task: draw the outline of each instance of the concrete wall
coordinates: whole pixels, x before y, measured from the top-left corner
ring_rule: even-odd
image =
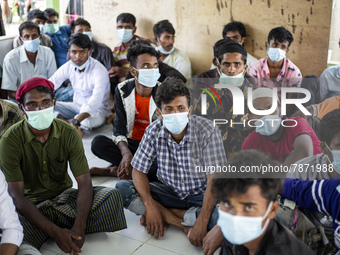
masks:
[[[105,43],[112,48],[119,42],[116,36],[116,16],[123,12],[131,12],[137,17],[137,34],[143,37],[153,38],[152,28],[154,23],[163,19],[168,19],[176,29],[176,39],[175,46],[187,52],[191,60],[193,73],[196,74],[209,69],[213,55],[212,48],[213,44],[222,37],[222,30],[224,25],[232,20],[242,21],[245,25],[247,30],[247,40],[245,44],[246,49],[253,55],[258,58],[266,56],[265,43],[270,29],[282,25],[292,32],[295,39],[287,56],[301,69],[304,76],[312,73],[318,75],[326,68],[330,31],[332,7],[332,0],[225,0],[129,0],[84,0],[84,16],[91,24],[94,35],[97,40]]]

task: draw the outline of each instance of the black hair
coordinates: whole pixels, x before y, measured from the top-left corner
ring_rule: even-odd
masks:
[[[169,33],[174,35],[175,34],[175,30],[171,23],[167,20],[164,20],[160,21],[153,26],[153,31],[155,36],[159,38],[164,31],[168,32]]]
[[[136,20],[135,16],[129,13],[121,13],[121,14],[117,16],[116,22],[118,23],[118,21],[122,21],[122,23],[132,23],[135,28]]]
[[[73,35],[68,39],[68,45],[70,49],[72,44],[73,46],[73,44],[79,47],[84,49],[87,48],[90,50],[92,47],[91,41],[88,36],[82,33],[77,33]]]
[[[139,44],[135,44],[132,46],[130,45],[127,51],[127,59],[130,63],[131,66],[136,67],[137,60],[138,56],[144,54],[148,54],[152,56],[155,56],[157,59],[157,61],[159,57],[159,53],[151,46],[147,45],[143,43],[137,43]]]
[[[278,42],[282,43],[286,41],[288,41],[289,45],[287,46],[289,47],[293,41],[293,35],[286,29],[282,26],[281,27],[277,27],[271,30],[268,35],[268,43],[273,39],[274,41],[278,41]]]
[[[243,39],[243,37],[246,37],[246,30],[244,24],[240,22],[234,21],[235,22],[231,22],[224,26],[222,33],[223,38],[225,38],[227,33],[227,32],[232,31],[238,31]]]
[[[41,85],[38,86],[34,88],[33,89],[36,89],[38,92],[43,93],[50,94],[52,98],[52,101],[55,97],[55,94],[53,90],[51,88]],[[19,101],[20,104],[24,105],[24,98],[27,93],[28,92],[32,90],[31,88],[31,90],[28,91],[22,95]]]
[[[144,40],[134,40],[130,42],[129,47],[132,47],[136,45],[146,45],[151,46],[151,45],[148,41]]]
[[[221,46],[227,43],[232,42],[234,42],[230,39],[226,39],[228,38],[224,39],[221,39],[216,42],[213,47],[214,57],[217,58],[218,58],[218,53]]]
[[[245,65],[246,65],[247,59],[247,55],[245,55],[241,53],[238,54],[241,54],[241,60],[243,60],[244,64]],[[220,55],[217,57],[217,58],[220,64],[221,64],[221,63],[223,59],[223,55],[227,53],[225,53]],[[224,44],[224,43],[220,45],[219,48],[220,49]],[[232,43],[235,43],[233,40]]]
[[[28,21],[32,21],[33,19],[37,18],[44,21],[47,21],[48,19],[43,11],[42,11],[38,9],[32,9],[34,10],[30,10],[27,14],[27,19]]]
[[[50,18],[52,16],[57,16],[59,19],[59,13],[57,12],[52,8],[47,8],[44,12],[47,17]]]
[[[190,102],[191,98],[190,91],[189,89],[182,80],[174,77],[171,77],[162,83],[157,89],[155,100],[156,105],[160,110],[162,103],[166,104],[172,101],[178,96],[186,96],[187,98],[188,103],[188,107],[190,106]]]
[[[217,201],[224,201],[234,193],[245,194],[251,186],[258,185],[261,190],[261,195],[270,202],[275,200],[278,194],[284,179],[284,174],[280,173],[270,173],[268,172],[252,174],[248,173],[238,174],[236,178],[232,178],[232,176],[227,173],[223,173],[217,174],[212,183],[212,192]],[[256,167],[268,166],[279,167],[279,164],[260,151],[252,150],[247,150],[236,153],[228,162],[228,169],[234,169],[238,173],[246,167],[253,169]],[[256,178],[249,178],[249,176],[254,177]]]
[[[71,21],[71,22],[69,26],[69,31],[70,29],[71,33],[75,33],[74,32],[75,27],[79,25],[88,26],[90,29],[91,27],[91,26],[89,22],[82,18],[78,18],[77,20]]]
[[[319,130],[320,140],[325,142],[328,145],[330,145],[331,141],[336,135],[340,133],[340,109],[336,109],[326,114],[321,120],[319,126]]]
[[[37,29],[38,30],[38,34],[40,35],[40,31],[39,26],[31,21],[26,21],[22,23],[21,23],[19,27],[19,35],[22,36],[22,31],[26,29],[29,30]]]

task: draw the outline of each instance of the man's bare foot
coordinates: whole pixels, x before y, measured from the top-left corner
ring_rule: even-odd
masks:
[[[109,165],[111,166],[105,167],[107,168],[102,168],[94,167],[90,168],[90,172],[91,176],[104,176],[117,177],[117,166]]]
[[[140,219],[140,225],[146,227],[146,220],[145,213]]]
[[[184,218],[184,214],[185,214],[187,210],[185,209],[169,208],[167,209],[170,211],[178,217],[182,219]]]

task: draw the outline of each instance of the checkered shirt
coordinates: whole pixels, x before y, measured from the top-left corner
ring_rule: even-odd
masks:
[[[181,142],[177,143],[172,137],[170,132],[163,126],[161,118],[148,126],[136,153],[131,163],[134,168],[146,174],[148,173],[153,161],[157,158],[158,167],[157,176],[160,181],[167,185],[175,191],[180,199],[184,199],[190,195],[195,195],[204,194],[206,187],[206,175],[210,173],[209,171],[197,171],[198,167],[203,170],[207,166],[214,166],[218,165],[222,166],[226,164],[226,156],[220,132],[217,126],[214,127],[213,122],[203,117],[193,115],[190,117],[187,130]]]

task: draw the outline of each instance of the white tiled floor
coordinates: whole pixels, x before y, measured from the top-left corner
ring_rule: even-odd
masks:
[[[99,254],[100,255],[110,255],[114,254],[125,255],[131,254],[138,255],[157,255],[186,254],[194,255],[203,254],[203,247],[197,248],[191,245],[184,233],[174,227],[170,226],[166,229],[165,236],[161,239],[156,240],[148,234],[144,228],[139,225],[139,217],[127,210],[125,210],[125,214],[127,222],[128,228],[123,230],[112,233],[97,233],[86,236],[86,240],[82,250],[82,254],[87,255]],[[105,126],[85,134],[83,140],[85,152],[90,167],[95,166],[107,166],[108,162],[99,159],[90,151],[91,142],[94,136],[98,134],[102,134],[111,137],[112,133],[112,125],[107,125]],[[40,252],[44,255],[56,255],[64,254],[59,248],[54,241],[50,239],[42,247]],[[100,177],[92,177],[93,185],[98,185],[111,187],[115,187],[118,178]]]

